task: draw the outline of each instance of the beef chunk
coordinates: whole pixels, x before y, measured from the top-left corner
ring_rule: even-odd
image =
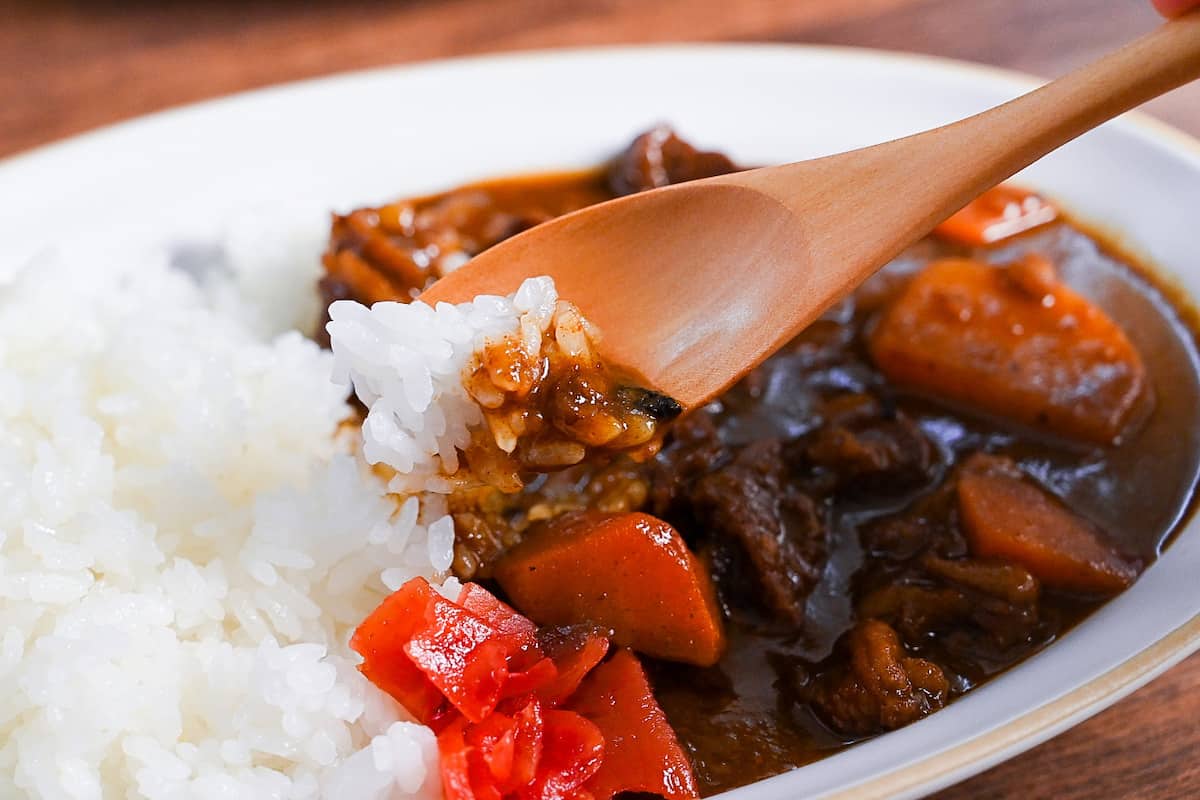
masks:
[[[347,214],[333,216],[328,247],[322,258],[327,280],[337,283],[336,299],[346,298],[369,304],[382,301],[409,302],[434,281],[466,263],[472,257],[495,244],[554,217],[612,198],[602,176],[546,176],[535,181],[500,180],[466,186],[436,195],[400,200],[376,207],[359,208]],[[322,290],[326,299],[332,296],[329,285]]]
[[[680,139],[669,127],[659,126],[637,137],[631,144],[609,167],[608,178],[611,191],[620,196],[691,180],[729,173],[737,170],[735,164],[721,153],[700,151]]]
[[[971,639],[973,648],[990,650],[1009,647],[1030,640],[1039,625],[1038,604],[1041,589],[1036,578],[1019,565],[970,559],[942,559],[927,553],[912,572],[893,582],[882,585],[863,596],[857,607],[859,617],[874,617],[887,621],[909,641],[922,641],[935,634],[956,630],[959,636]]]
[[[732,462],[697,481],[690,495],[693,511],[720,543],[731,545],[743,554],[756,576],[760,589],[759,595],[769,609],[781,618],[796,624],[803,622],[805,600],[819,579],[826,552],[827,529],[816,503],[789,483],[780,443],[776,440],[762,440],[742,449]],[[751,593],[758,587],[746,587]]]
[[[867,620],[855,626],[844,639],[848,663],[845,668],[825,673],[811,687],[811,702],[826,721],[837,730],[851,735],[868,735],[899,728],[929,714],[945,705],[950,686],[940,667],[927,660],[908,656],[895,631],[888,625],[877,620]]]
[[[944,558],[965,558],[968,553],[967,546],[957,521],[957,499],[954,480],[944,482],[932,492],[920,497],[905,511],[879,519],[860,529],[860,538],[864,549],[871,556],[889,561],[904,562],[928,552],[935,553]]]
[[[972,610],[971,600],[960,590],[947,587],[935,587],[914,583],[897,582],[886,584],[865,595],[856,606],[859,617],[877,618],[890,624],[909,641],[920,641],[934,632],[943,631],[969,618]]]
[[[915,557],[927,549],[939,534],[938,525],[926,517],[911,514],[884,518],[862,529],[860,535],[861,544],[868,555],[874,558],[902,561]]]
[[[907,416],[897,414],[890,418],[877,414],[867,416],[860,412],[843,420],[832,421],[809,434],[792,448],[792,457],[823,474],[833,490],[857,493],[907,490],[932,480],[936,457],[934,447],[918,426]]]
[[[1020,565],[1001,562],[970,559],[949,560],[927,555],[921,563],[930,574],[938,576],[950,583],[1015,606],[1036,606],[1039,596],[1039,582],[1029,571]]]
[[[668,443],[653,462],[649,510],[656,516],[667,517],[686,515],[688,503],[688,493],[695,481],[730,460],[730,454],[720,439],[713,417],[704,410],[677,421],[672,429]]]
[[[1005,649],[1030,640],[1034,635],[1040,620],[1039,609],[1040,583],[1029,571],[1019,565],[970,559],[949,560],[927,555],[921,562],[928,575],[939,578],[968,597],[969,614],[964,615],[963,622],[968,622],[990,640],[990,645],[995,648]],[[971,627],[966,627],[963,635],[971,636]]]

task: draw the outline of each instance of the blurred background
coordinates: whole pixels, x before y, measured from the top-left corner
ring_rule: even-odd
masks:
[[[484,52],[573,45],[669,41],[758,41],[854,45],[934,54],[998,65],[1053,77],[1151,28],[1158,21],[1147,0],[563,0],[292,0],[0,0],[0,154],[7,154],[106,123],[166,107],[272,83],[351,69]],[[1152,103],[1148,110],[1194,134],[1200,134],[1200,86],[1193,86]]]
[[[347,70],[469,54],[545,47],[674,41],[753,41],[850,45],[924,53],[988,63],[1052,78],[1158,25],[1148,0],[391,0],[294,1],[272,0],[0,0],[0,156],[150,111],[274,83]],[[1200,765],[1194,757],[1200,742],[1200,656],[1195,656],[1120,704],[1041,747],[939,796],[939,800],[1130,798],[1200,798]],[[1200,135],[1200,84],[1153,102],[1146,110],[1194,135]]]

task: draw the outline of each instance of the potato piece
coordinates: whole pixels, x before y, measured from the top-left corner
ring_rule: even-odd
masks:
[[[712,581],[702,563],[688,549],[677,532],[665,522],[642,513],[608,514],[585,512],[565,515],[531,534],[497,563],[494,574],[515,607],[542,625],[591,623],[612,629],[614,642],[656,657],[707,666],[716,663],[724,649],[725,639]]]
[[[1037,256],[1030,256],[1007,269],[955,258],[926,266],[884,312],[869,338],[869,350],[880,369],[892,380],[936,397],[947,399],[1053,433],[1097,443],[1112,443],[1127,425],[1148,384],[1142,360],[1122,330],[1101,310],[1056,280],[1052,265]]]
[[[1117,552],[1094,526],[1068,509],[1046,492],[1012,473],[1012,467],[1005,462],[986,456],[975,456],[966,464],[957,486],[960,516],[973,555],[982,558],[997,558],[1020,564],[1047,586],[1100,595],[1114,594],[1128,587],[1138,575],[1138,565]]]

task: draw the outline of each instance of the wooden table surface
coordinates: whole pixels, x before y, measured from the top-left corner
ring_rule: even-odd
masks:
[[[844,44],[931,53],[996,64],[1052,77],[1154,26],[1148,0],[647,0],[348,0],[344,2],[106,0],[0,0],[0,156],[144,112],[272,83],[356,68],[473,53],[565,45],[692,40],[722,40]],[[1200,796],[1200,661],[1197,654],[1113,708],[1032,751],[938,795],[939,800],[1130,798],[1164,799]],[[1154,102],[1147,110],[1195,135],[1200,135],[1200,84]]]

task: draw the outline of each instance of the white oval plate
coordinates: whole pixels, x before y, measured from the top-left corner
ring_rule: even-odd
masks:
[[[667,120],[695,142],[726,150],[743,163],[768,163],[817,156],[908,134],[981,110],[1031,88],[1029,78],[949,61],[847,49],[764,46],[684,46],[551,52],[463,60],[354,74],[268,89],[146,117],[38,150],[0,164],[0,279],[49,244],[134,246],[218,236],[232,221],[254,214],[309,231],[316,260],[328,209],[342,209],[497,174],[596,164],[639,130]],[[1200,646],[1200,524],[1193,520],[1172,547],[1134,586],[1047,650],[927,719],[809,766],[729,793],[730,800],[812,797],[912,797],[950,784],[1042,741],[1121,698]],[[1200,206],[1200,149],[1194,141],[1144,117],[1128,116],[1077,141],[1028,170],[1023,180],[1062,200],[1085,218],[1123,234],[1126,243],[1175,276],[1192,297],[1200,297],[1200,253],[1195,244],[1195,215]]]

